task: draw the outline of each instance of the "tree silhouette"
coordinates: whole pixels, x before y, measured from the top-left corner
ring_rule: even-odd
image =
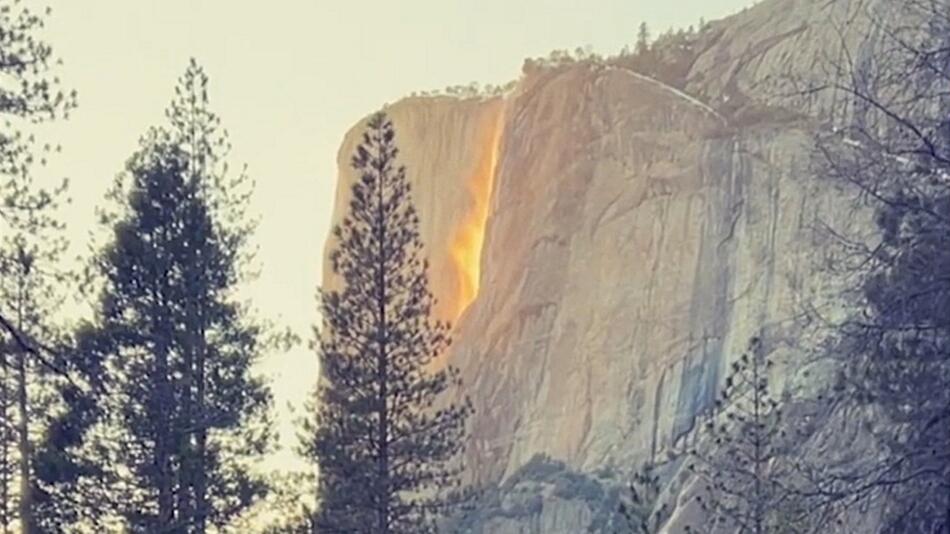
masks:
[[[249,257],[245,249],[250,228],[242,216],[247,195],[240,188],[245,176],[226,177],[226,139],[207,103],[207,76],[193,60],[181,79],[169,112],[170,126],[149,131],[110,195],[116,209],[102,214],[112,238],[95,257],[90,270],[99,302],[95,317],[77,337],[76,350],[98,386],[89,391],[69,391],[74,400],[49,437],[46,472],[56,487],[49,492],[49,523],[62,528],[123,528],[135,532],[201,533],[220,528],[258,499],[266,489],[262,478],[248,469],[248,463],[264,454],[272,440],[268,414],[271,393],[251,368],[267,347],[263,331],[234,296]]]
[[[0,380],[0,528],[7,532],[16,518],[22,532],[35,531],[33,515],[33,443],[29,433],[45,430],[51,400],[46,394],[54,375],[62,370],[54,360],[58,356],[48,349],[59,335],[51,321],[61,302],[63,293],[58,287],[65,277],[58,265],[66,245],[61,236],[62,225],[54,215],[65,194],[66,184],[46,188],[35,181],[32,170],[56,149],[48,145],[38,146],[29,128],[33,124],[66,116],[75,104],[75,93],[64,90],[51,70],[54,60],[51,47],[39,38],[49,11],[37,13],[20,1],[0,0],[0,79],[4,79],[0,91],[0,182],[0,355],[2,366]]]
[[[351,162],[358,175],[348,213],[333,234],[336,244],[330,256],[333,272],[342,278],[343,287],[321,292],[323,327],[318,336],[321,377],[317,392],[316,416],[305,427],[304,453],[319,467],[319,508],[316,521],[319,532],[434,533],[434,520],[456,501],[460,469],[456,459],[461,449],[470,404],[439,404],[444,392],[459,384],[458,372],[435,361],[449,345],[448,324],[431,319],[434,298],[428,287],[427,262],[423,259],[418,216],[412,204],[404,167],[398,166],[394,127],[382,112],[373,116]]]
[[[775,467],[785,442],[785,432],[778,403],[771,395],[768,376],[772,363],[766,356],[760,338],[752,338],[748,351],[732,364],[720,398],[716,403],[717,411],[705,425],[706,439],[691,452],[692,459],[689,468],[703,480],[703,493],[696,497],[707,517],[705,524],[690,526],[692,532],[722,528],[741,534],[763,534],[775,532],[776,514],[783,505],[783,493]]]

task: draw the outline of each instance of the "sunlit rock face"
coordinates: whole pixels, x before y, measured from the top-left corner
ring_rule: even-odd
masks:
[[[435,312],[439,318],[454,322],[475,296],[478,282],[478,260],[492,182],[497,142],[504,106],[502,98],[473,98],[462,100],[450,97],[407,98],[385,110],[395,127],[400,163],[405,166],[414,204],[420,215],[420,231],[430,265],[430,287],[438,299]],[[347,133],[338,154],[339,176],[332,220],[334,225],[340,222],[348,209],[352,185],[358,177],[350,164],[365,129],[363,121]],[[324,287],[335,287],[341,282],[329,265],[329,252],[336,244],[332,236],[327,240],[324,258]]]
[[[687,348],[693,329],[708,329],[707,339],[720,332],[725,310],[707,293],[718,293],[730,277],[719,258],[723,249],[703,246],[721,235],[741,191],[730,175],[733,147],[731,138],[707,139],[723,122],[713,111],[626,70],[586,65],[549,71],[527,79],[510,99],[483,253],[482,290],[458,329],[455,362],[463,368],[468,391],[477,405],[471,452],[478,478],[492,480],[510,473],[540,451],[578,466],[593,466],[624,450],[647,453],[674,431],[677,404],[701,402],[712,392],[718,365],[698,358],[689,378],[691,399],[679,399],[683,369],[670,369],[694,351]],[[707,351],[720,352],[721,339],[705,343]]]
[[[727,365],[744,351],[750,338],[766,327],[777,358],[797,340],[796,316],[803,302],[815,302],[821,280],[811,275],[820,256],[818,225],[847,221],[833,191],[809,174],[811,140],[807,121],[764,122],[735,129],[719,113],[672,89],[619,68],[583,65],[547,72],[527,81],[510,97],[482,259],[482,289],[458,327],[453,361],[463,368],[467,392],[477,403],[470,456],[476,480],[501,480],[541,452],[586,471],[609,465],[637,465],[662,453],[692,429],[695,417],[711,406]]]
[[[752,336],[764,335],[777,366],[773,384],[789,392],[809,386],[786,357],[817,343],[817,334],[800,320],[805,306],[821,308],[829,317],[837,310],[835,282],[822,271],[831,252],[823,228],[860,228],[866,215],[853,212],[849,196],[814,174],[812,140],[817,130],[852,118],[851,105],[841,94],[795,95],[793,89],[834,76],[824,49],[844,39],[863,57],[873,52],[874,33],[854,21],[840,34],[832,22],[887,3],[867,1],[773,0],[711,25],[679,90],[617,65],[582,62],[566,66],[530,69],[509,94],[486,99],[410,98],[388,107],[412,182],[432,266],[433,289],[441,300],[440,315],[457,321],[449,361],[462,369],[466,391],[476,407],[466,459],[470,481],[503,485],[541,453],[586,476],[611,467],[628,473],[646,460],[661,460],[691,438],[697,417],[710,408],[730,363],[741,355]],[[499,533],[583,532],[597,519],[603,500],[558,496],[538,482],[540,500],[513,504],[500,496],[497,516],[486,515],[474,531]],[[343,142],[335,221],[341,216],[353,177],[347,165],[361,129],[357,126]],[[604,493],[610,481],[595,478]]]

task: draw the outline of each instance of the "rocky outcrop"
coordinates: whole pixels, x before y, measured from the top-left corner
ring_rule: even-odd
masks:
[[[508,489],[497,501],[514,500],[511,480],[540,453],[586,475],[611,467],[628,471],[646,460],[660,460],[688,440],[697,417],[710,408],[727,366],[744,351],[750,337],[763,333],[777,366],[773,382],[790,393],[810,384],[797,379],[800,349],[816,342],[801,316],[805,305],[835,313],[834,280],[818,274],[831,251],[823,242],[825,227],[846,228],[863,225],[863,215],[852,212],[846,195],[814,174],[811,161],[814,132],[852,116],[842,94],[795,92],[836,74],[826,51],[843,38],[857,50],[872,50],[874,36],[855,14],[883,3],[870,1],[774,0],[712,25],[701,37],[684,87],[673,87],[623,67],[623,62],[588,61],[531,70],[509,94],[483,98],[408,98],[389,107],[422,221],[442,317],[457,319],[450,361],[462,369],[466,391],[476,406],[467,461],[471,480]],[[593,521],[597,507],[553,494],[541,484],[518,514],[499,513],[467,529],[482,532],[579,532]],[[360,131],[359,125],[347,135],[340,153],[341,172],[334,221],[340,220],[352,178],[347,163]]]

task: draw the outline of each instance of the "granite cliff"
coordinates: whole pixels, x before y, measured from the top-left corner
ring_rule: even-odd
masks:
[[[828,251],[821,228],[861,225],[845,193],[815,174],[811,162],[814,134],[855,116],[850,101],[835,91],[810,91],[834,77],[834,51],[847,44],[859,62],[873,55],[876,35],[861,13],[889,9],[889,1],[771,0],[705,27],[667,73],[642,73],[624,58],[527,63],[518,84],[502,95],[410,97],[389,106],[423,223],[440,315],[453,321],[455,343],[447,358],[460,369],[476,409],[467,461],[471,480],[499,488],[492,501],[466,529],[481,532],[567,533],[596,527],[617,495],[618,475],[648,460],[662,462],[691,438],[697,417],[710,408],[728,364],[742,353],[751,336],[763,334],[778,365],[774,379],[789,396],[810,384],[799,376],[801,349],[819,341],[801,318],[806,305],[835,313],[834,280],[820,273]],[[347,163],[362,130],[357,124],[342,143],[335,219],[339,221],[353,177]]]

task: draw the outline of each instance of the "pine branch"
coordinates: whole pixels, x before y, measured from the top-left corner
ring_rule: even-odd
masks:
[[[56,350],[35,340],[31,341],[26,338],[10,321],[0,314],[0,325],[10,336],[20,349],[30,354],[40,362],[43,366],[65,378],[75,385],[72,381],[70,374],[64,369],[45,356],[44,353],[58,358],[61,355]]]

